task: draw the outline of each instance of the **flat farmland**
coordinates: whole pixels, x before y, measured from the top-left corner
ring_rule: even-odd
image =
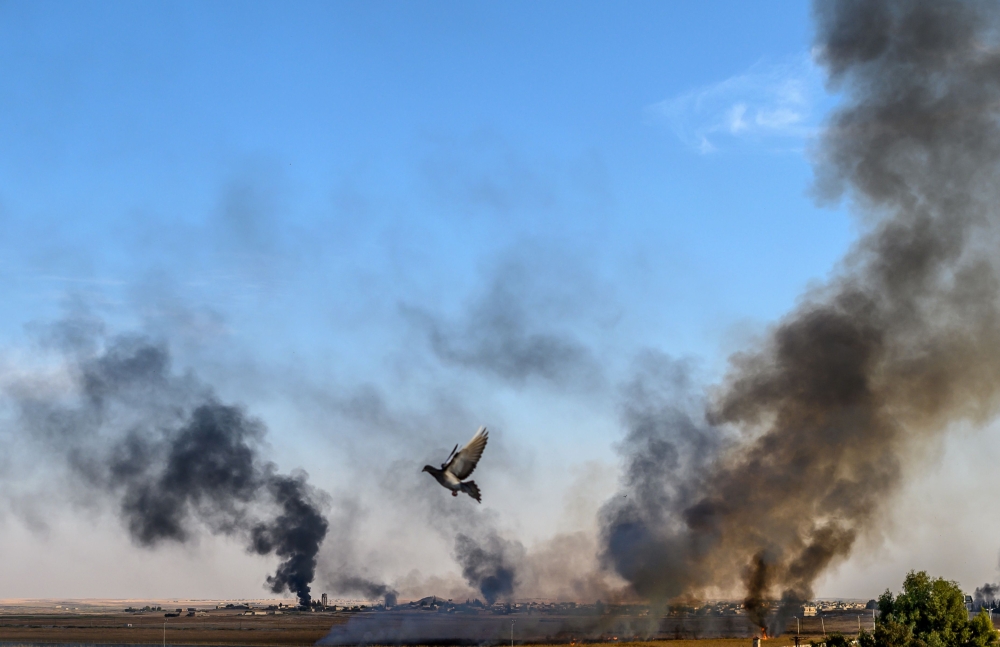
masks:
[[[285,646],[312,645],[330,631],[331,627],[347,620],[343,614],[309,613],[260,616],[244,616],[231,613],[220,612],[198,617],[164,618],[162,614],[54,614],[0,615],[0,643],[34,643],[83,644],[210,645]]]
[[[744,615],[732,614],[683,615],[678,613],[654,619],[646,615],[577,613],[571,614],[549,613],[439,613],[423,611],[390,611],[352,615],[345,623],[336,626],[320,641],[320,645],[345,646],[362,644],[415,645],[500,645],[512,639],[518,644],[558,644],[580,642],[609,642],[622,644],[637,640],[668,641],[675,647],[695,640],[702,647],[719,640],[735,640],[733,644],[749,644],[748,640],[760,632]],[[833,614],[820,618],[807,618],[801,624],[801,637],[806,642],[822,638],[824,631],[856,635],[859,619],[863,627],[870,628],[872,622],[860,614]],[[766,647],[782,647],[786,644],[793,644],[796,625],[793,619],[783,635],[769,640]]]
[[[648,647],[750,647],[750,639],[757,631],[744,616],[693,616],[673,615],[656,620],[626,616],[559,616],[527,614],[460,616],[428,612],[288,613],[277,615],[244,616],[233,610],[211,610],[202,616],[165,618],[162,613],[150,612],[137,614],[110,611],[17,612],[8,608],[0,617],[0,645],[55,644],[151,645],[288,646],[312,645],[319,642],[330,645],[372,644],[506,644],[513,620],[515,642],[520,645],[609,642],[618,645],[641,645]],[[841,613],[801,619],[802,644],[822,640],[823,630],[855,635],[859,624],[870,630],[871,617],[862,613]],[[791,621],[784,634],[767,640],[764,647],[788,647],[794,644],[795,619]],[[633,643],[638,636],[648,636],[654,640]]]

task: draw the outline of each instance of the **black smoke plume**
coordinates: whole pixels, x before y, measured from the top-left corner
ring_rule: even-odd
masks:
[[[759,553],[752,558],[751,564],[747,567],[744,580],[746,595],[744,601],[744,609],[752,622],[759,626],[766,626],[767,617],[769,613],[769,600],[767,596],[771,586],[769,579],[772,570],[767,567],[767,562],[763,553]]]
[[[215,533],[245,538],[250,551],[264,555],[273,554],[282,559],[275,574],[266,579],[271,592],[292,591],[303,605],[309,603],[318,550],[329,527],[321,512],[321,495],[308,485],[305,473],[279,474],[275,465],[262,457],[265,427],[239,407],[220,403],[210,389],[189,374],[173,374],[167,349],[142,337],[118,337],[105,343],[90,338],[85,345],[73,341],[69,359],[70,385],[54,390],[36,384],[16,383],[7,392],[17,406],[23,431],[66,461],[79,482],[114,499],[131,538],[140,545],[152,547],[166,541],[185,542],[203,528]],[[60,327],[74,330],[80,327],[69,321]]]
[[[517,577],[517,565],[524,555],[523,547],[519,543],[504,539],[492,531],[482,539],[477,539],[461,533],[457,535],[455,545],[455,557],[462,569],[463,576],[469,584],[481,592],[487,603],[491,605],[501,598],[508,598],[513,594]]]
[[[388,596],[396,596],[397,592],[389,585],[360,576],[354,575],[344,575],[332,579],[332,585],[338,592],[353,594],[358,594],[367,599],[371,599]]]
[[[271,591],[277,593],[287,590],[296,594],[302,607],[310,604],[310,583],[314,580],[317,563],[317,555],[328,528],[328,524],[315,504],[304,473],[293,476],[272,476],[266,487],[281,512],[271,522],[257,522],[252,529],[252,545],[255,552],[262,555],[274,554],[283,559],[275,574],[267,578]]]
[[[998,598],[997,594],[1000,593],[1000,584],[995,584],[987,583],[982,586],[975,589],[974,596],[974,605],[975,609],[980,609],[984,608],[993,609],[997,608]]]
[[[781,599],[783,611],[772,622],[778,629],[791,608],[812,596],[813,581],[830,565],[848,555],[858,536],[876,524],[878,504],[900,486],[906,462],[932,453],[943,432],[960,420],[980,424],[995,416],[1000,400],[1000,280],[996,252],[1000,205],[1000,42],[1000,3],[927,0],[842,0],[816,3],[816,58],[828,70],[830,86],[842,91],[845,103],[832,115],[816,154],[816,189],[822,199],[849,198],[860,215],[863,234],[833,280],[809,293],[757,348],[732,356],[729,374],[701,408],[690,395],[632,388],[625,411],[630,430],[624,444],[626,497],[618,497],[603,510],[605,558],[644,597],[663,600],[746,585],[747,607],[763,627],[764,599]]]

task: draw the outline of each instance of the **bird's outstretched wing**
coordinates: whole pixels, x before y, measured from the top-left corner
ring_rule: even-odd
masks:
[[[454,456],[458,449],[458,444],[456,444],[446,460],[441,466],[442,470],[446,469],[451,460]]]
[[[452,457],[443,469],[450,472],[460,480],[467,478],[474,470],[484,451],[488,438],[488,431],[484,425],[476,433],[468,443]]]

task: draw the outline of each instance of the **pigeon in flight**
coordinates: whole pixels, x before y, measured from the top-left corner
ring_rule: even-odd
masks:
[[[488,431],[483,425],[465,446],[460,450],[455,446],[445,463],[441,464],[441,470],[427,464],[422,471],[428,472],[444,487],[452,491],[452,496],[458,496],[458,492],[464,492],[481,503],[480,490],[474,481],[463,482],[474,470],[484,451],[488,438]]]

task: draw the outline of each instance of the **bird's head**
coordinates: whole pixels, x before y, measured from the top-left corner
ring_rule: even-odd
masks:
[[[434,469],[433,467],[429,465],[425,465],[422,470],[422,472],[425,472],[432,473]]]

